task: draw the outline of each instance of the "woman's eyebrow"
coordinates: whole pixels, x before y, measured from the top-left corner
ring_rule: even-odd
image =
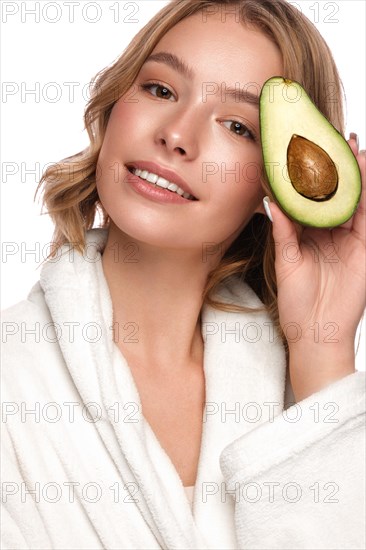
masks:
[[[166,64],[173,69],[189,80],[193,80],[195,74],[193,69],[188,66],[185,62],[174,54],[164,51],[149,55],[144,64],[150,61]],[[248,103],[258,108],[259,106],[259,96],[253,93],[239,87],[227,87],[225,82],[223,82],[220,87],[218,86],[217,94],[221,91],[221,97],[225,99],[222,100],[225,101],[227,96],[236,102],[243,102]],[[208,84],[217,84],[216,82]]]
[[[237,88],[228,87],[223,83],[225,86],[222,87],[221,92],[222,101],[226,102],[226,95],[235,102],[247,103],[254,106],[254,107],[259,108],[259,96],[253,93],[246,89],[242,89],[238,86]],[[258,86],[255,82],[251,82],[250,85],[256,87]]]
[[[163,63],[169,66],[175,70],[188,79],[193,80],[195,73],[184,61],[179,58],[174,54],[166,52],[159,52],[150,55],[146,60],[145,63],[152,61]]]

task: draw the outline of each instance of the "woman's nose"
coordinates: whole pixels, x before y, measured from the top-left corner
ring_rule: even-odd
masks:
[[[172,113],[170,117],[163,121],[158,127],[155,133],[155,142],[161,147],[172,153],[176,153],[189,158],[193,158],[198,155],[198,128],[196,128],[197,120],[194,123],[194,116],[193,109],[181,110],[179,113]]]

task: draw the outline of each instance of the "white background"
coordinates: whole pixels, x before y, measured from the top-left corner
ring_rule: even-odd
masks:
[[[39,200],[33,202],[35,190],[45,166],[81,151],[89,144],[87,134],[83,127],[83,114],[88,96],[88,84],[94,75],[117,58],[140,28],[160,9],[169,2],[154,0],[141,0],[133,2],[104,1],[92,2],[81,0],[74,2],[73,11],[69,2],[27,1],[1,1],[1,73],[2,87],[1,110],[1,158],[2,162],[1,215],[2,247],[8,253],[2,256],[1,308],[5,308],[25,298],[31,287],[39,278],[39,265],[45,259],[52,236],[52,225],[47,215],[40,215],[41,207]],[[359,134],[361,148],[365,149],[365,2],[361,0],[342,0],[337,2],[297,0],[294,4],[317,26],[329,45],[339,69],[346,93],[347,132],[353,131]],[[365,334],[362,326],[362,336],[356,360],[356,369],[365,370]],[[36,94],[28,93],[36,89]],[[37,173],[26,172],[32,169]]]

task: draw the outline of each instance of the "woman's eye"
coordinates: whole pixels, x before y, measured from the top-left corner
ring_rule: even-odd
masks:
[[[243,124],[237,121],[231,120],[227,121],[224,121],[224,124],[229,124],[229,129],[234,132],[238,135],[242,136],[247,137],[252,140],[255,141],[255,137],[253,133]]]
[[[162,99],[170,99],[173,97],[173,93],[165,86],[161,84],[157,83],[149,83],[141,85],[141,88],[145,90],[149,90],[149,94],[150,93],[155,96]],[[152,89],[156,89],[156,93],[153,92]]]

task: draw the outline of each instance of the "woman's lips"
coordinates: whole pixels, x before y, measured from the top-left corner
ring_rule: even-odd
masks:
[[[139,194],[144,197],[159,203],[178,204],[187,204],[196,202],[185,198],[176,193],[154,185],[144,180],[137,176],[132,173],[126,168],[127,172],[126,176],[126,180],[129,184],[132,189]]]
[[[151,173],[160,177],[176,185],[185,192],[193,196],[195,200],[199,200],[198,199],[190,188],[187,182],[177,173],[173,171],[173,170],[153,161],[140,160],[136,160],[126,165],[128,169],[132,171],[132,168]],[[185,198],[191,198],[186,195]],[[136,174],[139,176],[141,174]]]

